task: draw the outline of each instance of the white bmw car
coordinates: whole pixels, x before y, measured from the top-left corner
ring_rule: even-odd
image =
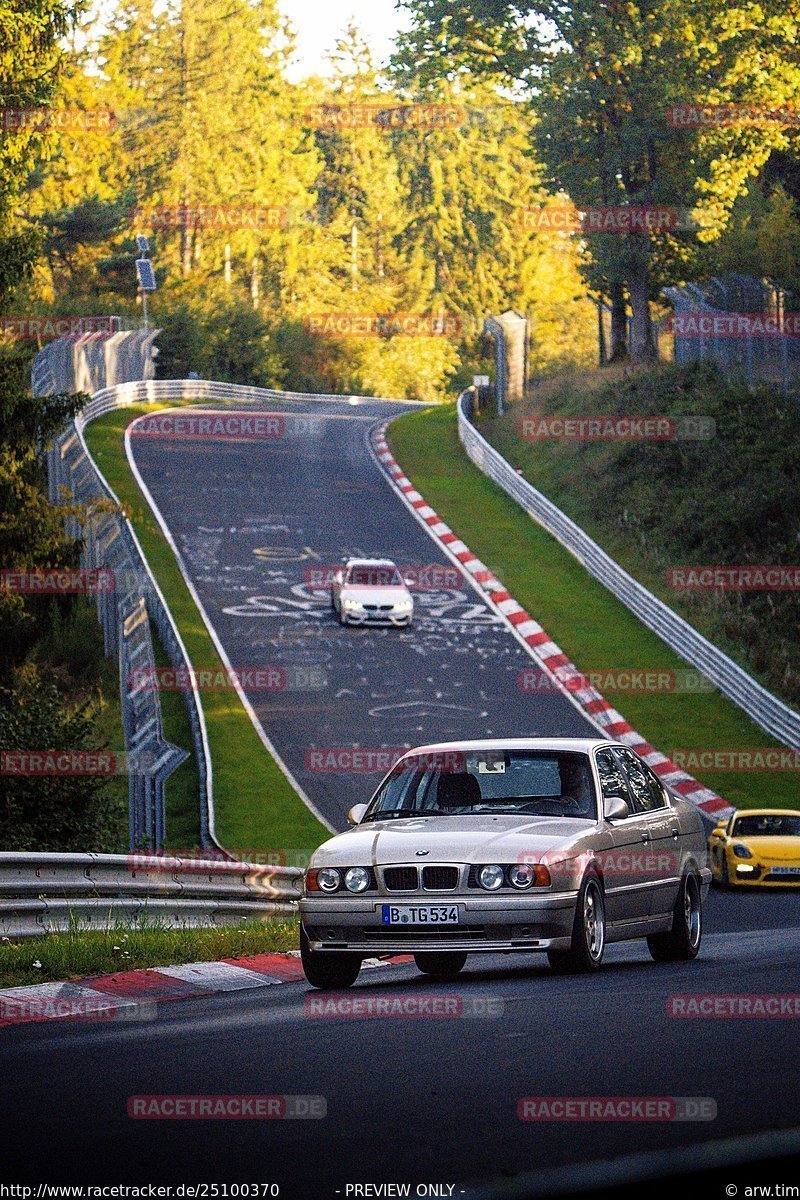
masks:
[[[351,558],[334,575],[331,591],[331,604],[343,625],[383,624],[401,626],[411,625],[413,619],[414,603],[407,584],[394,562],[384,559]]]

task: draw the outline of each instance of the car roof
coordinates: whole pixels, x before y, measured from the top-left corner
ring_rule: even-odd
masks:
[[[520,750],[551,750],[574,751],[588,753],[593,749],[615,745],[611,740],[599,737],[595,738],[577,738],[562,737],[558,738],[527,738],[481,739],[430,744],[408,749],[407,754],[420,753],[443,753],[463,751]]]
[[[392,560],[384,558],[357,558],[353,557],[346,560],[346,566],[386,566],[395,567],[396,565]]]

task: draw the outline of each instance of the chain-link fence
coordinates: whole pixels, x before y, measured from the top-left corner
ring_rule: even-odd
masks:
[[[674,360],[679,366],[701,361],[713,363],[728,379],[744,381],[751,388],[759,384],[769,384],[779,388],[786,399],[800,395],[800,321],[793,311],[791,295],[762,280],[734,274],[723,278],[713,278],[703,283],[666,288],[663,293],[673,306],[673,316],[665,323],[674,337]]]

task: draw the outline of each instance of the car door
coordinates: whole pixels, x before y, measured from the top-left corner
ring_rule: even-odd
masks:
[[[671,806],[661,783],[649,767],[631,749],[619,747],[616,751],[625,772],[638,809],[642,817],[642,840],[646,850],[642,858],[642,873],[649,886],[649,912],[653,915],[663,915],[671,911],[677,898],[682,868],[679,817]]]
[[[603,799],[621,796],[628,805],[628,816],[606,822],[605,832],[608,844],[597,856],[603,871],[608,923],[619,927],[646,919],[650,912],[652,880],[647,877],[645,864],[651,828],[638,805],[615,749],[603,747],[597,751],[595,757]]]

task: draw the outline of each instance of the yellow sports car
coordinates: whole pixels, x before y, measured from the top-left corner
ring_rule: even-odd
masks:
[[[748,809],[734,812],[727,821],[720,822],[709,837],[709,852],[713,883],[724,887],[736,885],[753,885],[779,887],[791,886],[800,887],[800,811],[775,809]]]

